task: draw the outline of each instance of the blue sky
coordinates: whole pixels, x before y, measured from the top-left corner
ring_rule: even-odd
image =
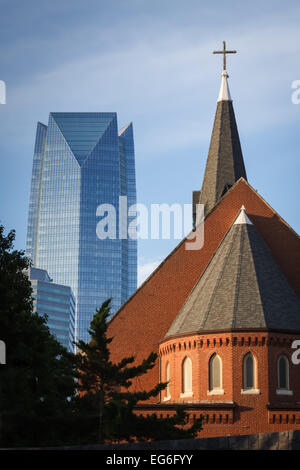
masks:
[[[148,205],[152,203],[191,203],[192,191],[201,187],[219,88],[222,68],[221,57],[211,54],[212,50],[221,48],[224,38],[229,49],[237,49],[238,54],[228,57],[229,84],[234,105],[249,182],[298,233],[300,228],[299,202],[299,151],[300,147],[299,128],[300,106],[292,103],[292,81],[300,79],[300,5],[298,1],[252,1],[148,0],[59,0],[27,1],[0,0],[0,79],[7,83],[7,105],[0,105],[0,219],[7,229],[15,228],[17,232],[16,247],[25,248],[27,216],[36,121],[47,123],[49,111],[117,111],[119,128],[133,120],[135,142],[138,201]],[[177,244],[179,240],[144,240],[139,243],[140,278],[145,277]]]

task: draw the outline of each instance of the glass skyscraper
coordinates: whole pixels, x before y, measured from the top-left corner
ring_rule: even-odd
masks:
[[[70,287],[53,283],[46,270],[39,269],[31,267],[29,270],[29,277],[32,286],[35,311],[40,315],[47,315],[47,325],[50,331],[63,346],[73,353],[74,349],[75,310],[75,299]]]
[[[106,298],[112,297],[112,313],[118,309],[137,287],[137,240],[119,237],[119,196],[127,196],[128,207],[136,202],[135,163],[132,123],[118,131],[116,113],[50,113],[47,126],[38,122],[34,154],[29,211],[26,255],[31,258],[34,266],[46,270],[55,283],[66,285],[71,287],[76,299],[75,338],[87,340],[89,324],[96,310]],[[112,204],[116,211],[116,238],[99,239],[96,232],[98,222],[97,209],[100,204]]]

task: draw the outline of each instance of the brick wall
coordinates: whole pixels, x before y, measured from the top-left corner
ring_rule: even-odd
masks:
[[[194,415],[193,406],[197,408],[197,417],[201,414],[205,415],[204,428],[200,435],[210,436],[230,434],[244,434],[250,432],[260,432],[277,431],[285,429],[300,429],[300,365],[293,365],[291,361],[291,343],[300,336],[288,334],[257,331],[255,332],[229,332],[220,334],[192,335],[181,337],[171,338],[161,343],[160,348],[161,373],[162,381],[166,381],[166,364],[170,362],[171,368],[170,391],[170,397],[166,397],[166,391],[162,391],[161,402],[166,408],[159,407],[159,413],[168,413],[168,405],[170,411],[175,403],[185,403],[192,419]],[[221,393],[216,392],[212,394],[209,389],[209,360],[216,353],[222,360],[222,388]],[[289,360],[290,390],[281,394],[277,394],[278,386],[278,376],[277,365],[278,357],[284,353]],[[254,390],[250,392],[243,390],[243,358],[250,352],[255,360],[255,374],[256,378]],[[193,396],[182,397],[182,363],[187,356],[192,360],[192,372]],[[152,411],[148,408],[147,413]],[[142,406],[139,411],[143,411]]]

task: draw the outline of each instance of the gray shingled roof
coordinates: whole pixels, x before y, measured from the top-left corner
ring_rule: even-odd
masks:
[[[198,332],[202,330],[252,329],[261,328],[300,331],[300,299],[290,285],[254,225],[245,217],[243,211],[227,233],[204,272],[198,281],[166,334],[168,336]]]
[[[232,101],[219,101],[217,107],[205,172],[199,202],[204,205],[205,214],[209,213],[228,189],[241,177],[247,179],[237,126]]]

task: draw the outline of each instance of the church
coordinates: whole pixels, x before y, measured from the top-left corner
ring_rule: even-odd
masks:
[[[300,237],[257,192],[248,181],[226,72],[226,56],[227,52],[225,41],[222,51],[215,51],[223,54],[223,73],[204,176],[201,191],[193,191],[194,217],[198,203],[204,205],[204,244],[200,250],[186,250],[184,238],[178,245],[115,314],[109,324],[108,335],[114,338],[111,344],[111,359],[115,362],[133,354],[138,364],[153,351],[158,354],[157,365],[133,385],[134,389],[146,390],[155,386],[159,381],[168,382],[167,388],[157,397],[136,406],[136,413],[146,415],[154,413],[162,417],[173,415],[177,404],[185,404],[190,423],[203,414],[203,428],[198,437],[207,437],[276,432],[300,429],[300,365],[293,361],[293,345],[300,337]],[[200,230],[200,226],[195,223],[194,231]]]

